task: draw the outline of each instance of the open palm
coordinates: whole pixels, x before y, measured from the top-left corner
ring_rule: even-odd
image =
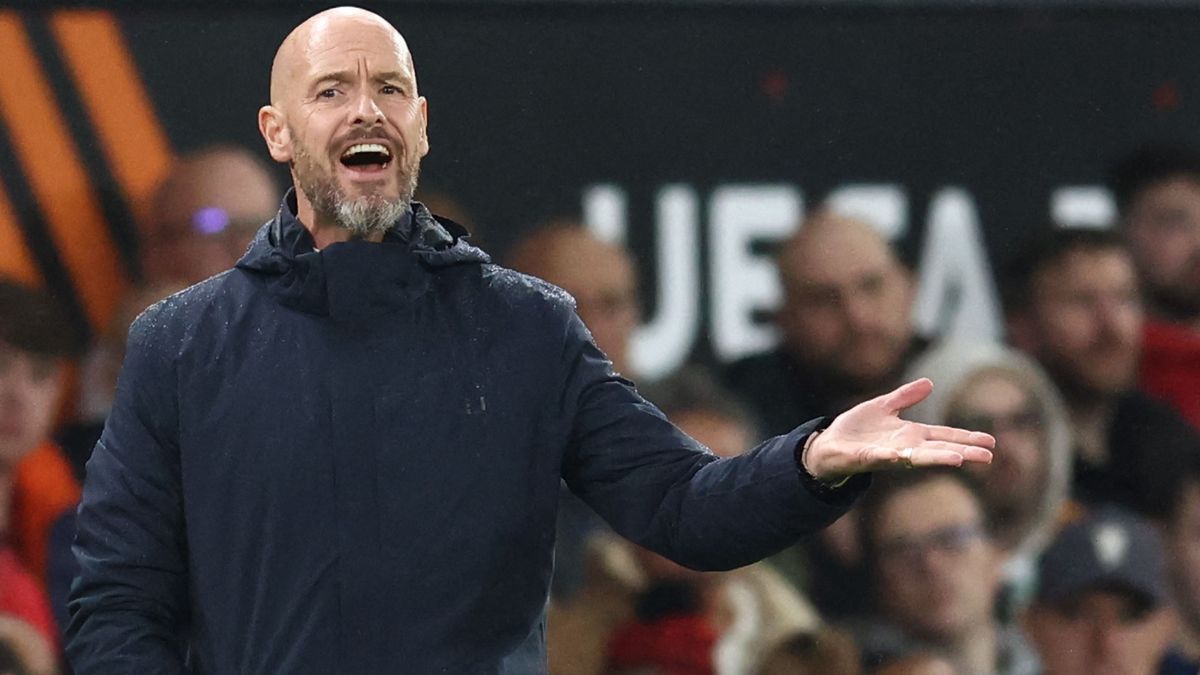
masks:
[[[903,385],[893,391],[862,403],[835,418],[831,425],[814,439],[804,456],[805,467],[812,475],[824,480],[836,479],[854,474],[897,467],[940,466],[959,466],[965,462],[990,463],[995,440],[990,434],[942,426],[928,425],[904,420],[899,417],[900,412],[926,398],[932,392],[933,382],[923,378]]]

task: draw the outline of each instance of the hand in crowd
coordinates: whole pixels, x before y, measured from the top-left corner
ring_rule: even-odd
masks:
[[[899,413],[925,399],[932,392],[933,384],[927,377],[906,384],[888,393],[862,403],[839,415],[828,428],[815,437],[803,455],[804,467],[814,476],[823,480],[835,480],[858,473],[887,469],[933,466],[959,466],[966,462],[991,463],[995,439],[989,434],[942,426],[923,424],[900,419]]]

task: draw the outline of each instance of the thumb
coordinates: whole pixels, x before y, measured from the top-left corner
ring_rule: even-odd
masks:
[[[933,382],[927,378],[922,378],[902,385],[891,392],[878,397],[877,401],[891,413],[897,413],[922,401],[932,392]]]

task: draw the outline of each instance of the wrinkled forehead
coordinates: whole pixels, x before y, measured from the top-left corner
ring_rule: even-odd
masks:
[[[339,22],[322,26],[310,32],[307,39],[302,45],[301,54],[309,77],[318,76],[324,72],[365,66],[373,71],[399,71],[414,76],[411,56],[406,43],[401,35],[389,26],[365,22]]]

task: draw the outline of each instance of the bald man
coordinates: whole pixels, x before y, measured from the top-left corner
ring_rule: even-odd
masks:
[[[675,428],[611,368],[559,288],[490,264],[459,226],[436,218],[412,198],[420,160],[429,149],[426,108],[404,40],[387,21],[362,9],[338,8],[313,16],[285,38],[272,69],[271,103],[259,113],[259,126],[272,158],[289,166],[295,187],[234,268],[151,307],[133,325],[115,404],[88,468],[75,549],[81,572],[73,588],[67,650],[76,673],[537,673],[545,670],[544,620],[559,483],[562,479],[619,532],[691,568],[720,569],[749,564],[841,515],[877,468],[990,460],[991,436],[902,422],[896,412],[928,395],[930,382],[921,380],[851,410],[819,434],[811,423],[737,458],[719,460]]]
[[[782,340],[777,350],[750,357],[731,366],[727,374],[732,387],[759,408],[770,433],[778,433],[814,416],[836,414],[864,398],[877,395],[897,385],[903,367],[916,346],[910,317],[914,290],[912,277],[896,256],[888,242],[868,223],[820,210],[804,221],[794,236],[782,244],[776,259],[783,285],[784,302],[774,318]]]
[[[180,156],[154,193],[150,217],[141,224],[140,255],[144,280],[150,285],[193,284],[230,268],[244,252],[259,227],[275,215],[278,205],[278,194],[274,179],[263,161],[246,149],[229,145],[214,145]]]
[[[630,375],[627,356],[633,333],[637,326],[639,314],[636,272],[628,252],[622,247],[601,241],[581,223],[556,222],[538,228],[522,239],[509,254],[508,263],[513,269],[545,280],[567,291],[575,300],[578,314],[591,332],[597,344],[610,360],[617,372]]]

